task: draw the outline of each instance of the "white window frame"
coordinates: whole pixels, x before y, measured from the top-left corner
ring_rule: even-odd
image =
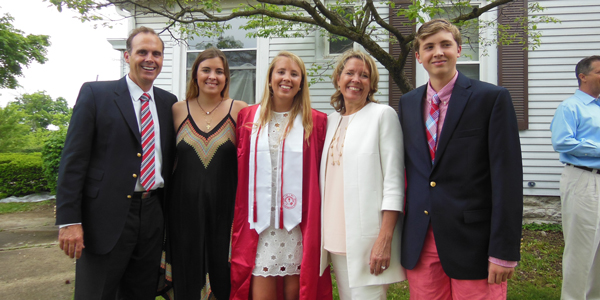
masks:
[[[257,43],[257,55],[256,76],[255,99],[255,103],[260,103],[263,95],[264,89],[265,84],[266,86],[266,78],[270,62],[269,54],[270,50],[270,38],[258,38]]]
[[[479,54],[479,61],[461,61],[456,64],[479,64],[480,77],[479,80],[498,85],[498,51],[496,45],[484,46],[480,45]],[[417,61],[415,56],[416,72],[415,76],[416,82],[416,86],[420,86],[427,83],[429,79],[429,75],[422,65]],[[497,8],[495,8],[482,14],[479,18],[483,22],[497,19]],[[480,32],[480,36],[485,39],[493,39],[496,32],[495,30],[487,30]],[[485,1],[480,0],[478,1],[472,1],[471,5],[477,5],[481,7],[487,4]],[[428,15],[423,15],[423,16],[427,22],[431,19]],[[483,55],[486,51],[488,55]],[[420,23],[417,28],[421,26]]]

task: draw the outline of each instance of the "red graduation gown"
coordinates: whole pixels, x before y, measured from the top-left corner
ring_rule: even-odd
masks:
[[[327,118],[326,114],[312,109],[313,130],[309,139],[310,144],[304,141],[303,152],[303,178],[302,221],[300,225],[303,241],[303,253],[300,277],[300,300],[332,299],[332,289],[330,271],[325,271],[323,276],[319,276],[320,260],[320,252],[321,200],[319,186],[319,173],[320,161],[326,132]],[[257,244],[259,236],[255,230],[249,228],[248,217],[248,195],[251,128],[258,105],[254,105],[243,109],[238,113],[237,128],[238,182],[233,225],[231,259],[231,294],[230,299],[246,300],[251,299],[250,288],[252,273],[255,263]]]

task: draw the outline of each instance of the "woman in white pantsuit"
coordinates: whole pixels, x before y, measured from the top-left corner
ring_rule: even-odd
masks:
[[[402,133],[397,114],[391,107],[377,103],[372,96],[377,90],[379,76],[375,62],[370,56],[358,51],[349,50],[343,54],[334,71],[333,82],[336,89],[331,102],[336,111],[329,116],[320,173],[320,183],[322,199],[321,273],[332,262],[337,281],[341,299],[386,299],[388,284],[405,280],[405,273],[400,264],[400,220],[404,199],[404,175]]]

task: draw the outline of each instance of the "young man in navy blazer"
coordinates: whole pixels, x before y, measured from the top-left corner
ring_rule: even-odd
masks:
[[[522,192],[522,162],[517,121],[509,92],[504,88],[468,78],[457,71],[456,64],[461,52],[461,38],[459,30],[446,20],[438,19],[422,24],[413,42],[417,60],[427,71],[430,78],[428,83],[402,96],[398,111],[404,135],[405,163],[407,183],[405,215],[402,239],[401,262],[407,270],[411,299],[506,299],[506,280],[511,278],[520,255],[520,247],[523,197]]]
[[[168,183],[173,166],[175,141],[171,107],[178,99],[172,94],[152,85],[162,68],[164,43],[151,28],[141,27],[132,32],[127,40],[127,51],[124,58],[131,68],[129,74],[118,81],[90,82],[83,85],[74,108],[61,159],[58,182],[56,224],[60,225],[59,244],[66,254],[77,259],[76,267],[75,300],[110,299],[155,300],[162,244],[164,236],[162,207],[164,188]]]

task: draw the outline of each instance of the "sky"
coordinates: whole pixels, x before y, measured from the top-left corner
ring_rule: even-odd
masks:
[[[42,35],[49,35],[51,44],[47,54],[48,61],[43,65],[33,61],[28,68],[24,68],[22,77],[17,77],[19,84],[23,86],[14,90],[6,89],[0,89],[0,107],[5,107],[7,103],[24,93],[30,94],[39,91],[44,91],[54,99],[61,97],[66,99],[70,107],[74,105],[81,85],[85,82],[99,80],[114,80],[120,77],[120,52],[113,49],[107,38],[127,38],[127,20],[113,23],[113,29],[103,27],[98,22],[95,30],[94,23],[88,22],[83,23],[75,17],[76,13],[66,9],[59,13],[55,6],[41,0],[0,0],[0,16],[8,13],[14,18],[13,26],[27,34]],[[115,8],[111,7],[105,13],[115,18],[119,18]]]

